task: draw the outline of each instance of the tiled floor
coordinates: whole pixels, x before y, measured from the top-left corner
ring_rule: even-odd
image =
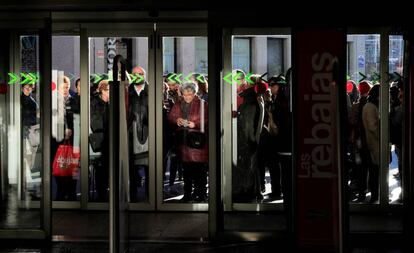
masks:
[[[208,235],[208,213],[193,213],[171,212],[158,213],[144,212],[136,212],[130,214],[128,222],[129,226],[129,234],[131,239],[160,240],[173,240],[198,241],[202,238],[206,239]],[[56,238],[65,238],[63,237],[78,239],[103,239],[108,238],[109,230],[109,217],[107,212],[103,211],[92,211],[87,212],[83,211],[71,210],[73,211],[53,211],[53,233]]]
[[[217,245],[206,243],[132,243],[129,248],[129,253],[139,252],[140,253],[181,253],[186,252],[193,253],[211,253],[215,252],[222,253],[255,253],[264,252],[262,253],[275,252],[284,253],[289,252],[293,252],[294,249],[286,248],[282,248],[279,243],[278,245],[267,243],[251,243],[223,244]],[[104,243],[54,243],[48,247],[4,247],[0,246],[0,252],[3,253],[22,252],[41,253],[101,253],[108,252],[108,244]],[[345,251],[351,253],[394,253],[411,252],[398,249],[381,248],[374,248],[373,246],[368,248],[359,248]],[[321,251],[299,251],[302,252],[315,252],[322,253]]]

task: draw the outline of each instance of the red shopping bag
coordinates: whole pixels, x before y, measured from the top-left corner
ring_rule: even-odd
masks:
[[[56,153],[53,164],[53,170],[52,172],[53,176],[73,176],[77,174],[78,167],[79,165],[80,153],[78,152],[74,152],[74,149],[72,145],[67,145],[69,144],[65,143],[59,146]]]

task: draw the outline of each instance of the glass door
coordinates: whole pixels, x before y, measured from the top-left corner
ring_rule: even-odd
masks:
[[[138,187],[138,198],[136,202],[129,202],[129,216],[130,238],[134,240],[204,240],[208,235],[208,167],[207,139],[208,127],[208,116],[207,87],[203,91],[205,101],[201,101],[198,91],[207,86],[207,41],[205,24],[177,24],[157,23],[152,26],[153,37],[149,36],[148,74],[149,99],[148,97],[149,167],[139,163],[135,164],[141,176],[145,169],[149,169],[149,176],[148,181],[142,180],[143,185],[147,184],[149,195],[148,201],[142,200],[143,194],[139,195],[144,189]],[[173,119],[173,115],[179,116],[180,102],[184,102],[181,90],[185,84],[192,87],[187,87],[190,94],[187,108],[192,108],[188,113],[186,118],[195,123],[190,131],[197,137],[201,138],[199,143],[194,143],[192,154],[195,159],[187,172],[191,172],[192,181],[186,185],[189,189],[184,199],[184,188],[186,175],[182,160],[183,154],[190,155],[183,148],[184,143],[177,135],[177,119]],[[138,104],[133,105],[129,100],[130,109],[137,108]],[[200,85],[193,81],[196,74]],[[194,108],[192,101],[197,104]],[[170,114],[175,110],[175,114]]]
[[[45,18],[28,15],[24,22],[8,23],[0,22],[0,29],[5,38],[1,43],[0,60],[0,84],[1,88],[0,97],[0,178],[1,185],[0,196],[0,237],[7,238],[43,239],[50,237],[50,191],[49,182],[50,172],[49,161],[50,149],[49,142],[50,123],[49,119],[50,111],[50,97],[48,93],[50,80],[50,61],[50,26]]]
[[[175,211],[207,211],[209,198],[208,129],[209,122],[208,85],[208,65],[207,30],[204,24],[183,25],[165,24],[157,24],[157,70],[156,74],[157,82],[157,102],[156,106],[157,118],[160,127],[157,128],[158,146],[163,148],[157,150],[157,193],[157,209]]]
[[[81,116],[85,118],[88,125],[81,129],[82,133],[81,146],[83,168],[90,168],[82,171],[84,178],[89,178],[88,185],[88,208],[102,209],[107,207],[109,202],[110,211],[107,219],[109,227],[110,250],[122,252],[127,248],[129,237],[135,231],[130,231],[132,220],[129,216],[129,209],[149,210],[154,209],[155,195],[154,189],[155,185],[154,160],[148,157],[153,157],[154,149],[153,104],[154,87],[153,82],[152,58],[153,24],[139,24],[105,25],[104,30],[102,24],[84,24],[81,30],[81,52],[87,48],[86,56],[82,53],[81,64],[81,80],[86,80],[89,85],[81,87],[81,94],[86,94],[81,102],[87,113]]]
[[[223,131],[222,140],[223,150],[222,173],[223,225],[225,231],[246,231],[273,234],[277,231],[290,231],[292,188],[292,134],[291,65],[291,42],[290,29],[240,29],[224,29],[223,40],[223,67],[221,77],[222,105],[222,125]]]
[[[349,218],[350,232],[393,232],[402,233],[403,229],[403,174],[402,158],[403,148],[402,134],[404,129],[403,118],[403,102],[404,80],[403,76],[404,60],[404,41],[401,35],[391,34],[389,29],[385,28],[361,30],[351,28],[348,32],[347,41],[347,103],[348,119],[346,172],[347,176],[347,192],[349,203]]]

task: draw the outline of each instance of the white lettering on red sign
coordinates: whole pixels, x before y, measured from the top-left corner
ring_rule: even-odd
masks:
[[[311,177],[316,178],[331,178],[335,176],[333,172],[320,170],[325,167],[325,168],[333,163],[333,132],[332,125],[334,118],[332,118],[333,110],[332,98],[333,94],[333,69],[334,63],[338,62],[338,59],[329,53],[326,52],[321,54],[317,53],[312,56],[312,66],[313,74],[311,83],[312,91],[312,95],[306,94],[304,96],[304,101],[311,101],[311,116],[313,121],[312,123],[311,136],[304,139],[304,145],[312,145],[312,149],[311,154],[301,154],[301,169],[306,172],[298,177],[307,178]]]

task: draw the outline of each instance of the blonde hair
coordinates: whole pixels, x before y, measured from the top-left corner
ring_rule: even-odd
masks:
[[[65,76],[63,76],[63,83],[68,83],[69,85],[70,88],[70,81],[69,77]]]
[[[109,87],[109,83],[108,80],[101,80],[98,85],[97,91],[100,93],[101,93],[101,91]]]

